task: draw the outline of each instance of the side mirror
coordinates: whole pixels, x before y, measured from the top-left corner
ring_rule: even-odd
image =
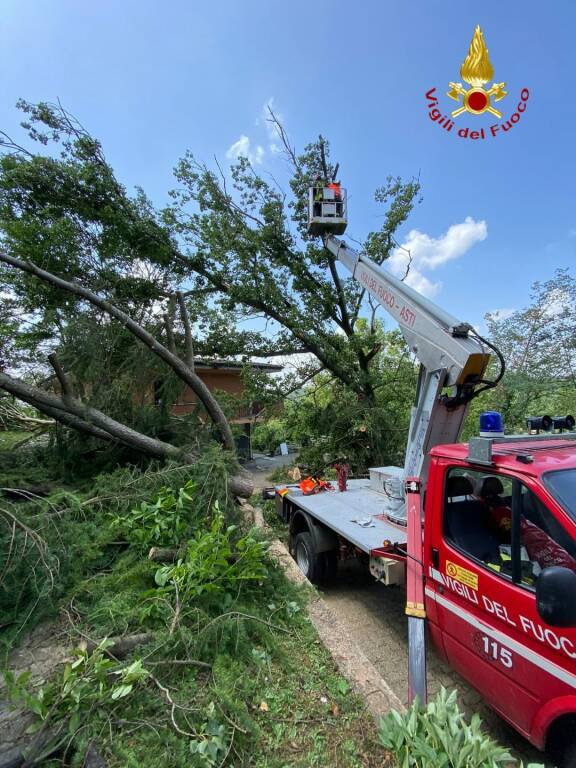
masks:
[[[576,573],[565,567],[553,566],[543,570],[536,581],[536,602],[539,615],[545,623],[555,627],[576,627]]]

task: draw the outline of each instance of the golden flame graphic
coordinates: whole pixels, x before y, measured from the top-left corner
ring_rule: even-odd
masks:
[[[462,79],[474,87],[480,87],[493,78],[493,68],[488,55],[488,50],[481,30],[479,25],[477,25],[471,42],[468,54],[461,67],[460,72]]]

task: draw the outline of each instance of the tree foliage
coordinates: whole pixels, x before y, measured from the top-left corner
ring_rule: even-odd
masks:
[[[373,361],[379,350],[378,334],[373,321],[368,327],[359,323],[363,313],[371,312],[364,290],[351,278],[342,276],[333,256],[306,233],[307,191],[318,174],[330,178],[335,168],[329,163],[329,143],[320,139],[306,147],[300,157],[285,143],[292,166],[289,196],[257,173],[245,157],[232,166],[230,183],[224,172],[211,170],[189,154],[178,165],[176,172],[181,187],[174,195],[175,201],[170,211],[173,229],[184,244],[182,256],[201,284],[217,289],[224,309],[240,305],[249,312],[273,321],[276,329],[275,342],[283,351],[311,353],[325,370],[358,396],[373,402],[378,373]],[[379,265],[388,258],[396,244],[394,234],[406,220],[419,198],[420,184],[416,179],[405,183],[401,179],[388,177],[386,185],[376,191],[376,200],[386,206],[381,230],[367,234],[365,250]]]
[[[368,466],[403,463],[411,407],[414,399],[417,369],[399,330],[385,332],[381,323],[376,323],[376,332],[380,349],[374,359],[374,399],[359,398],[356,393],[327,372],[319,373],[304,387],[287,400],[282,415],[273,420],[271,427],[265,425],[256,431],[255,440],[262,440],[262,448],[274,448],[282,439],[302,446],[300,461],[316,472],[321,472],[326,466],[345,459],[355,472],[364,472]],[[367,326],[366,321],[359,321],[359,327]]]
[[[546,281],[533,283],[529,304],[525,308],[506,313],[493,313],[486,316],[490,338],[501,351],[506,361],[506,375],[497,388],[488,392],[473,403],[465,436],[477,432],[477,416],[481,410],[494,409],[502,412],[507,432],[523,432],[526,428],[526,417],[532,415],[564,415],[576,412],[576,280],[569,269],[558,269],[553,277]]]

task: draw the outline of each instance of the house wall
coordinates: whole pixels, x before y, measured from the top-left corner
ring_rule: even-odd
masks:
[[[243,395],[245,388],[240,371],[236,371],[212,369],[206,370],[196,368],[196,372],[213,394],[222,391],[239,398]],[[238,456],[248,459],[252,457],[251,438],[251,424],[253,419],[248,409],[239,409],[232,423],[243,425],[243,432],[236,440]],[[187,385],[172,407],[172,414],[176,416],[190,413],[196,406],[198,399],[196,395]]]
[[[218,369],[208,370],[197,369],[196,373],[213,393],[218,390],[234,395],[241,396],[244,392],[245,387],[239,371],[219,370]],[[196,394],[187,385],[174,405],[172,411],[174,415],[183,415],[192,411],[198,401]]]

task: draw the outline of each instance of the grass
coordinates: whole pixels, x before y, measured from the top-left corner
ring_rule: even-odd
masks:
[[[291,664],[271,664],[270,676],[259,694],[269,709],[259,715],[262,732],[262,756],[254,764],[263,767],[291,765],[312,766],[383,766],[384,752],[375,742],[373,723],[363,710],[362,703],[351,693],[348,682],[338,674],[331,659],[312,631],[303,629],[298,639],[285,640],[284,652],[289,654]]]
[[[164,672],[162,682],[171,689],[175,700],[185,702],[192,710],[187,719],[195,729],[200,730],[211,705],[215,705],[215,720],[225,727],[225,744],[230,753],[230,765],[250,765],[259,768],[282,768],[286,766],[329,766],[347,768],[383,768],[386,753],[376,742],[374,724],[364,710],[362,702],[350,692],[348,682],[339,675],[330,657],[303,616],[292,622],[292,633],[275,639],[273,650],[267,643],[255,642],[249,655],[218,652],[213,660],[212,679],[189,668],[174,673]],[[189,740],[174,733],[167,719],[166,704],[154,690],[147,689],[127,707],[122,708],[123,725],[114,727],[113,740],[108,741],[105,717],[94,720],[94,735],[98,735],[110,766],[186,766],[190,764]],[[128,724],[142,724],[136,731]]]

